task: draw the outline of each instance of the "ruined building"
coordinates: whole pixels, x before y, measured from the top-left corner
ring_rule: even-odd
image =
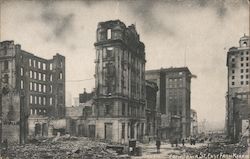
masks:
[[[158,110],[159,108],[161,115],[161,126],[159,130],[162,138],[171,139],[175,138],[179,139],[189,137],[190,135],[190,123],[191,125],[190,116],[190,107],[191,81],[192,75],[187,67],[182,67],[178,68],[169,68],[154,70],[150,70],[146,71],[146,80],[151,81],[156,83],[159,89],[157,93],[157,99],[156,104]]]
[[[156,100],[158,88],[157,84],[153,82],[147,81],[146,82],[146,127],[145,136],[149,137],[148,138],[148,141],[151,141],[155,139],[160,135],[158,134],[161,122],[161,116],[160,111],[156,106]]]
[[[128,139],[142,139],[145,133],[145,100],[146,96],[145,87],[145,64],[146,62],[145,57],[144,44],[142,43],[134,25],[126,27],[124,23],[119,20],[112,21],[100,22],[96,32],[96,41],[94,45],[96,50],[96,58],[95,77],[96,81],[95,85],[96,89],[95,106],[93,114],[95,120],[91,120],[90,127],[91,134],[95,134],[96,137],[117,142],[123,143],[128,141]]]
[[[57,54],[50,60],[43,59],[21,49],[20,44],[14,44],[14,41],[4,41],[0,43],[0,65],[1,91],[2,95],[1,102],[1,108],[0,110],[2,115],[1,134],[2,140],[7,139],[11,142],[16,142],[25,143],[28,136],[48,136],[49,123],[50,119],[57,119],[65,116],[65,57],[61,55]]]
[[[227,54],[228,83],[228,87],[226,99],[227,100],[226,111],[227,112],[226,117],[226,128],[228,137],[233,141],[236,142],[239,140],[241,135],[246,131],[246,127],[249,125],[250,113],[250,84],[249,86],[250,80],[250,54],[249,56],[250,50],[250,37],[245,35],[239,39],[239,47],[234,47],[230,48]]]

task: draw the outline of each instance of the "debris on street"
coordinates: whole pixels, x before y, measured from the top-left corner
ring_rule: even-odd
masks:
[[[93,141],[87,138],[78,138],[67,136],[63,136],[56,139],[53,138],[41,140],[33,140],[32,143],[20,146],[10,146],[6,154],[4,154],[4,157],[8,157],[12,159],[18,159],[23,158],[35,159],[39,158],[40,159],[73,159],[128,159],[131,157],[127,155],[118,155],[115,151],[108,149],[106,149],[107,144],[102,142]]]

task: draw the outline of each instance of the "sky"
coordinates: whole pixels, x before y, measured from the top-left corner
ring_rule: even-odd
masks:
[[[197,111],[199,122],[205,119],[209,122],[217,126],[224,126],[226,101],[225,97],[227,89],[227,75],[226,58],[227,50],[233,46],[238,46],[240,37],[245,34],[249,35],[249,4],[248,0],[149,0],[124,0],[120,1],[116,0],[92,0],[79,1],[59,0],[55,1],[49,0],[38,1],[10,0],[8,1],[0,0],[0,28],[0,41],[9,40],[14,40],[15,44],[21,44],[22,49],[41,57],[49,59],[58,52],[66,57],[66,94],[76,97],[86,88],[89,93],[94,87],[94,69],[95,51],[94,44],[96,36],[96,30],[98,22],[120,19],[127,25],[135,24],[137,31],[140,35],[140,40],[145,43],[146,61],[146,70],[173,67],[180,67],[187,66],[190,70],[198,78],[192,79],[191,88],[191,107]]]

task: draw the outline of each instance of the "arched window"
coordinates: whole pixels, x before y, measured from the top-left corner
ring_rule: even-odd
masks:
[[[243,45],[244,47],[247,46],[247,42],[243,42]]]

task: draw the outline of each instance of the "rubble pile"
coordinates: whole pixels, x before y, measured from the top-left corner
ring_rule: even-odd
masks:
[[[209,146],[204,146],[197,148],[187,148],[185,149],[185,153],[191,155],[191,156],[202,155],[218,155],[222,153],[228,155],[240,155],[244,154],[247,150],[247,148],[248,146],[244,144],[229,144],[229,145],[218,143],[214,143],[212,144],[207,145]]]
[[[104,143],[92,141],[86,138],[61,137],[57,139],[49,139],[41,141],[37,141],[36,143],[27,144],[24,146],[10,146],[8,150],[7,155],[9,158],[17,159],[25,159],[23,158],[35,159],[39,158],[40,159],[79,159],[127,159],[131,158],[127,155],[119,156],[115,151],[109,150],[106,149],[106,143]]]

